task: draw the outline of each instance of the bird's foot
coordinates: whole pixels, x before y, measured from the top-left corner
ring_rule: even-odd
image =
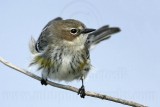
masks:
[[[79,96],[79,93],[81,98],[85,98],[86,93],[85,92],[85,87],[82,85],[80,89],[78,90],[78,94]]]
[[[46,79],[41,79],[41,84],[46,86],[47,84],[47,79],[45,80]]]

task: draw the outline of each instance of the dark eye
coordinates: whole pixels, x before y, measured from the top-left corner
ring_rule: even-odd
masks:
[[[73,34],[75,34],[79,31],[77,29],[73,28],[73,30],[72,28],[70,32]]]

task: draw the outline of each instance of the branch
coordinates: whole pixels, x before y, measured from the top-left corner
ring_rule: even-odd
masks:
[[[119,98],[115,98],[110,96],[97,93],[88,91],[86,91],[86,96],[94,97],[97,98],[105,100],[112,101],[118,103],[119,103],[130,106],[137,107],[148,107],[141,104],[136,103],[136,102],[124,100]],[[9,67],[26,75],[31,77],[32,78],[36,79],[37,80],[41,81],[41,77],[38,76],[32,73],[25,70],[14,65],[0,57],[0,62]],[[64,85],[49,81],[47,81],[48,84],[54,87],[55,87],[71,91],[77,93],[78,93],[78,89],[74,87],[68,85]]]

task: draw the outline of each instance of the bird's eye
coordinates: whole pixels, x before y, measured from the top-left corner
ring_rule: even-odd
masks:
[[[73,30],[72,28],[70,32],[73,34],[75,34],[79,31],[77,29],[73,28]]]

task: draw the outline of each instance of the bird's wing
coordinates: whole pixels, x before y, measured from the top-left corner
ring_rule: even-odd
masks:
[[[102,41],[110,38],[112,34],[118,33],[120,30],[120,28],[116,27],[110,27],[107,25],[105,26],[104,26],[89,34],[87,40],[87,46],[90,48],[95,45]]]
[[[49,27],[50,25],[56,21],[63,20],[61,17],[56,17],[58,18],[53,19],[46,24],[42,30],[42,31]]]
[[[58,17],[54,19],[47,23],[47,25],[43,28],[41,33],[35,45],[35,48],[37,52],[39,52],[44,51],[44,50],[48,45],[48,41],[50,34],[50,33],[48,29],[50,25],[52,25],[55,21],[64,20],[60,17]]]

